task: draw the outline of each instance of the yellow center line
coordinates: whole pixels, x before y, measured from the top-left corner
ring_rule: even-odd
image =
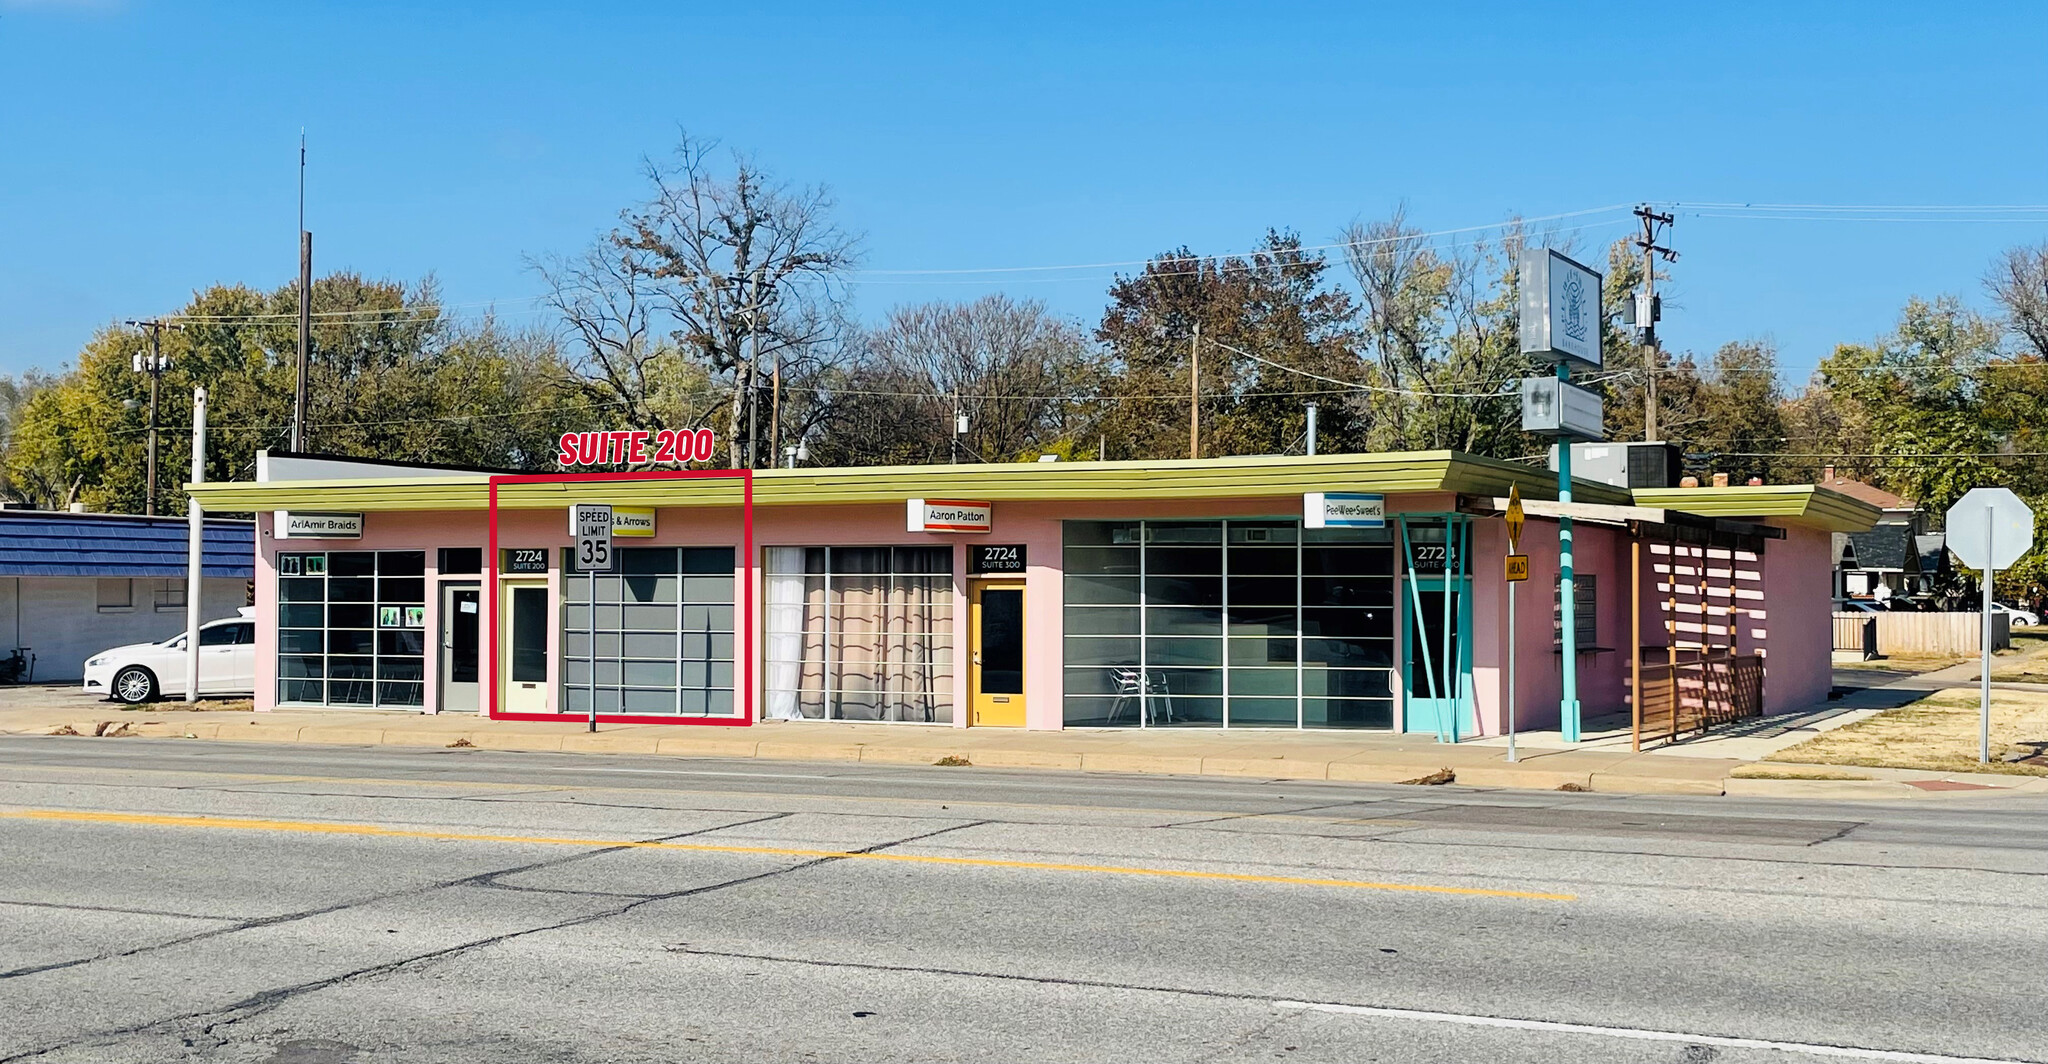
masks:
[[[0,818],[74,822],[326,834],[398,838],[665,850],[693,852],[852,860],[1271,884],[1550,901],[1575,901],[1575,895],[1497,889],[1139,867],[802,848],[565,837],[490,834],[400,829],[368,824],[44,809],[0,810]]]

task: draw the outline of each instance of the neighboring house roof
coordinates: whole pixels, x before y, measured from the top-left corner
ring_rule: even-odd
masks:
[[[186,577],[189,525],[185,518],[59,512],[0,510],[0,577]],[[203,523],[202,570],[204,577],[251,578],[254,572],[254,525],[248,521],[209,519]]]
[[[1920,534],[1914,537],[1915,550],[1919,557],[1920,571],[1924,573],[1948,571],[1951,567],[1945,544],[1945,533]]]
[[[1919,554],[1908,529],[1899,525],[1879,525],[1866,532],[1856,533],[1849,536],[1858,568],[1866,570],[1920,571]]]
[[[1911,511],[1915,509],[1914,503],[1888,491],[1866,483],[1836,474],[1832,467],[1827,467],[1817,485],[1872,505],[1881,510],[1898,510]]]
[[[1850,535],[1842,532],[1836,532],[1831,534],[1831,542],[1834,567],[1838,569],[1855,569],[1860,568]]]
[[[908,498],[950,498],[995,501],[1101,500],[1134,503],[1158,499],[1285,498],[1297,513],[1304,492],[1454,493],[1492,498],[1506,495],[1512,485],[1530,500],[1556,499],[1556,477],[1544,469],[1451,451],[1299,456],[1253,456],[1189,460],[763,469],[751,474],[751,498],[756,506],[809,506],[851,503],[899,503]],[[454,470],[443,476],[381,476],[367,467],[358,474],[317,479],[189,484],[185,488],[212,510],[226,512],[301,509],[345,512],[483,510],[491,497],[489,478]],[[1862,532],[1880,517],[1880,508],[1810,484],[1628,491],[1584,480],[1574,480],[1574,502],[1660,507],[1709,517],[1766,518],[1828,531]],[[738,505],[746,494],[741,476],[622,480],[566,479],[577,474],[551,474],[546,481],[501,481],[496,490],[499,507],[507,509],[559,509],[577,501],[676,507]]]

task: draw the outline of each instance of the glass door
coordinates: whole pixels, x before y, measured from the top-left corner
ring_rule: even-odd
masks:
[[[1471,584],[1468,566],[1469,520],[1459,514],[1402,518],[1402,538],[1406,562],[1403,628],[1404,732],[1433,733],[1442,741],[1455,742],[1476,732],[1471,645]]]
[[[438,704],[440,712],[475,712],[479,706],[479,630],[481,588],[475,584],[450,584],[442,588],[441,619],[440,699]]]
[[[547,713],[548,634],[553,625],[553,612],[550,592],[545,582],[508,582],[502,586],[501,595],[505,616],[502,621],[500,711],[508,713]]]

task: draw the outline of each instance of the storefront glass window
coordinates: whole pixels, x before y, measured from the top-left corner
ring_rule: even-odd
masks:
[[[1065,523],[1064,716],[1067,726],[1391,728],[1394,547],[1384,530],[1303,530],[1298,522],[1279,518],[1226,521],[1074,522]]]
[[[335,551],[316,553],[290,553],[278,555],[278,698],[281,703],[368,706],[417,707],[423,704],[425,633],[425,551]]]
[[[765,716],[770,719],[824,719],[950,723],[953,718],[952,634],[954,600],[951,547],[776,547],[766,549]]]
[[[563,580],[563,712],[577,715],[588,714],[594,693],[599,714],[728,716],[739,712],[734,692],[734,551],[730,548],[616,547],[617,571],[595,575],[595,638],[592,634],[591,576],[565,568]]]

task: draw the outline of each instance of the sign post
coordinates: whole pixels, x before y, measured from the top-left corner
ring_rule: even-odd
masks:
[[[2034,534],[2034,512],[2008,488],[1973,488],[1946,512],[1946,533],[1948,548],[1966,565],[1982,572],[1980,706],[1980,763],[1989,763],[1990,700],[1993,596],[1995,571],[2009,567],[2032,548]]]
[[[611,570],[613,566],[612,549],[613,521],[612,507],[607,504],[574,504],[570,511],[571,528],[576,538],[576,560],[588,577],[587,622],[591,640],[592,665],[589,680],[588,732],[597,731],[596,663],[595,653],[597,602],[597,572]]]
[[[1604,433],[1597,401],[1587,410],[1586,395],[1569,384],[1572,363],[1601,369],[1602,279],[1599,273],[1550,248],[1526,248],[1518,261],[1519,315],[1519,347],[1522,354],[1554,362],[1556,382],[1524,383],[1524,430],[1557,438],[1558,503],[1571,503],[1571,439],[1599,439]],[[1581,709],[1577,692],[1577,640],[1572,518],[1567,514],[1559,517],[1559,583],[1561,634],[1561,684],[1560,723],[1563,740],[1576,743],[1581,738]],[[1544,396],[1555,396],[1551,405],[1541,402]]]
[[[1511,485],[1505,521],[1508,537],[1508,554],[1506,560],[1508,645],[1505,701],[1506,705],[1508,744],[1507,762],[1514,763],[1518,760],[1516,744],[1516,594],[1519,583],[1528,579],[1528,557],[1517,552],[1517,547],[1525,522],[1525,516],[1517,486]]]

